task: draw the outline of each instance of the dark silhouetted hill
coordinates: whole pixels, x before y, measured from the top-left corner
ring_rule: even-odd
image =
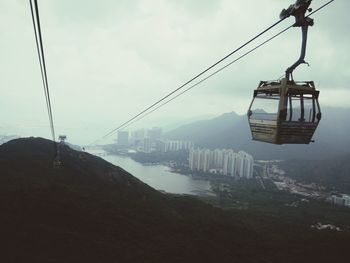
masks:
[[[196,147],[201,147],[213,149],[218,148],[231,148],[237,151],[242,150],[252,154],[257,159],[271,160],[272,159],[292,159],[296,158],[305,159],[323,159],[342,154],[350,153],[350,137],[348,133],[350,129],[350,124],[348,121],[350,114],[350,109],[340,108],[324,108],[321,122],[314,136],[315,142],[309,145],[275,145],[254,141],[252,141],[247,118],[245,115],[239,116],[234,112],[224,114],[214,119],[192,123],[178,128],[165,134],[165,138],[183,140],[190,140],[194,141]]]
[[[61,156],[64,166],[59,169],[52,169],[53,145],[51,141],[38,138],[16,139],[0,146],[0,262],[7,262],[245,262],[320,262],[341,261],[347,253],[347,247],[350,239],[347,232],[323,231],[312,230],[307,224],[285,222],[275,216],[241,210],[224,211],[190,197],[165,195],[146,185],[120,168],[90,154],[73,150],[66,146],[61,147]]]

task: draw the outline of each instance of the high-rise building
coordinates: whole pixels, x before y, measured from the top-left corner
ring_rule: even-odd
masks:
[[[223,150],[217,149],[215,150],[214,151],[214,161],[213,159],[214,166],[213,168],[217,169],[222,168],[224,161],[224,154]]]
[[[203,149],[201,157],[202,156],[203,156],[202,169],[203,172],[209,172],[211,162],[210,157],[210,150],[204,150]]]
[[[166,152],[171,151],[188,150],[192,148],[193,146],[193,142],[189,141],[185,141],[171,140],[167,140],[165,141],[166,145]]]
[[[129,132],[127,131],[118,131],[117,137],[118,136],[117,142],[118,146],[128,146],[129,144]]]
[[[233,150],[225,150],[223,156],[223,174],[226,175],[234,176],[236,175],[236,171],[237,155]]]
[[[236,171],[237,167],[237,162],[238,156],[237,154],[233,152],[231,155],[230,164],[229,162],[229,167],[228,171],[230,175],[235,177],[237,173]]]
[[[343,194],[339,194],[337,195],[332,195],[330,199],[333,204],[337,205],[350,207],[350,196],[348,195]]]
[[[166,147],[167,145],[165,141],[161,140],[157,140],[156,143],[156,151],[164,153],[165,151],[166,153]]]
[[[200,149],[191,149],[189,155],[189,165],[191,170],[195,171],[199,171],[200,165],[199,166]]]
[[[152,142],[156,142],[157,140],[161,139],[162,132],[162,128],[157,127],[153,127],[153,128],[148,130],[147,136],[150,138],[151,142],[152,144]]]
[[[238,176],[242,178],[246,178],[248,179],[253,178],[253,170],[254,160],[252,156],[247,153],[243,151],[240,151],[238,154]]]
[[[344,201],[344,205],[348,207],[350,207],[350,196],[348,195],[343,195]]]
[[[136,146],[143,146],[143,142],[145,137],[145,131],[144,129],[141,129],[131,132],[130,140],[130,144]]]
[[[150,153],[151,151],[151,147],[152,147],[150,138],[149,137],[145,137],[147,138],[144,138],[143,145],[143,151],[146,153]]]
[[[224,175],[249,179],[253,177],[253,169],[254,161],[252,156],[242,151],[237,154],[232,150],[221,149],[217,149],[213,151],[206,149],[191,149],[189,156],[189,163],[190,169],[194,171],[211,172],[219,173]]]

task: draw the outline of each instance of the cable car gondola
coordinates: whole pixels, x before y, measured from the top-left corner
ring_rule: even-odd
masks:
[[[301,54],[298,60],[290,67],[286,71],[286,75],[283,79],[275,81],[261,81],[254,93],[253,99],[248,110],[248,118],[253,140],[276,144],[308,144],[313,141],[312,137],[316,129],[321,118],[321,110],[318,102],[319,92],[316,88],[313,81],[294,81],[292,74],[295,68],[304,62],[306,48],[308,27],[313,25],[313,20],[305,15],[307,10],[312,11],[309,8],[312,0],[297,0],[297,2],[281,12],[280,17],[282,19],[290,16],[294,16],[296,20],[295,27],[301,27],[302,31],[302,41]]]

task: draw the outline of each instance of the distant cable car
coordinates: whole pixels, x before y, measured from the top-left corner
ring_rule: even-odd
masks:
[[[56,169],[62,168],[63,166],[60,156],[60,148],[61,144],[59,144],[57,145],[55,141],[54,143],[55,147],[54,152],[55,154],[53,162],[53,168]]]
[[[78,157],[81,162],[86,162],[87,160],[85,155],[81,153],[79,153]]]
[[[65,144],[65,139],[66,141],[67,137],[66,135],[59,135],[59,140],[60,144]]]
[[[291,16],[295,16],[296,22],[293,26],[302,28],[302,45],[300,58],[290,67],[286,70],[286,74],[285,78],[275,81],[261,81],[258,87],[254,92],[254,96],[248,111],[248,118],[253,140],[276,144],[309,144],[312,140],[313,135],[321,118],[321,113],[320,106],[318,101],[319,93],[316,89],[313,81],[294,81],[292,74],[295,68],[301,64],[306,62],[304,61],[306,49],[308,27],[313,25],[313,20],[305,15],[310,5],[312,0],[298,0],[295,4],[291,5],[287,10],[281,10],[280,19]]]
[[[59,158],[56,157],[53,162],[53,168],[56,169],[62,168],[62,163]]]

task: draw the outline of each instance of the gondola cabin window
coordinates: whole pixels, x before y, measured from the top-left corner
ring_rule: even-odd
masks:
[[[295,96],[290,95],[288,96],[287,107],[287,113],[285,121],[296,122],[311,122],[309,123],[317,122],[318,120],[317,116],[319,115],[319,111],[314,99],[312,95],[308,94],[301,95]]]
[[[268,120],[277,120],[278,116],[279,97],[276,96],[271,94],[265,94],[263,95],[257,95],[254,100],[253,106],[251,112],[251,118],[253,119]]]

